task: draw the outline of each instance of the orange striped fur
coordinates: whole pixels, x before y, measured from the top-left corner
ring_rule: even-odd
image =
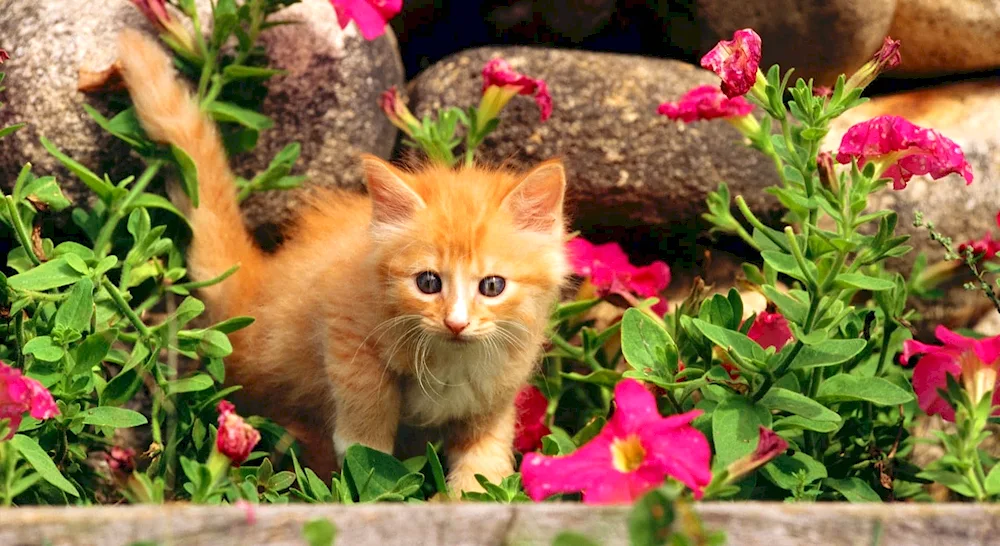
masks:
[[[235,398],[242,410],[264,415],[284,425],[303,445],[308,463],[315,469],[332,470],[348,445],[357,442],[391,453],[400,423],[445,430],[450,484],[454,490],[478,490],[477,472],[495,482],[512,472],[513,399],[538,362],[548,316],[568,272],[564,254],[564,169],[558,161],[545,162],[527,174],[473,167],[454,169],[431,165],[406,173],[375,157],[363,157],[369,197],[335,189],[313,190],[279,252],[266,256],[254,244],[243,223],[226,157],[214,124],[193,103],[186,88],[175,78],[168,55],[152,40],[134,31],[125,31],[119,40],[122,72],[143,125],[151,138],[179,146],[193,159],[198,171],[201,204],[188,211],[195,235],[187,257],[194,280],[212,279],[238,262],[241,268],[231,277],[201,293],[213,321],[246,314],[256,318],[255,324],[231,336],[235,352],[226,361],[228,382],[244,386]],[[425,270],[439,273],[443,290],[433,295],[420,292],[414,279]],[[503,276],[507,285],[497,297],[483,296],[477,288],[482,277]],[[468,325],[457,335],[446,327],[445,319]]]

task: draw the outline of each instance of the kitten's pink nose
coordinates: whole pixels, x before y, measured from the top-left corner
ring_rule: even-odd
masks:
[[[458,320],[447,318],[444,321],[445,326],[456,335],[459,335],[464,329],[468,327],[469,323],[467,320]]]

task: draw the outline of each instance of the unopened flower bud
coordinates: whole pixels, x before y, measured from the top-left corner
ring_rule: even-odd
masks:
[[[754,452],[735,461],[727,467],[728,476],[727,481],[731,483],[757,469],[783,453],[788,449],[788,443],[772,430],[759,426],[759,442]]]
[[[846,84],[846,89],[850,90],[858,88],[864,89],[882,73],[892,69],[899,65],[901,61],[900,46],[900,41],[890,39],[892,38],[886,35],[882,47],[875,53],[871,59],[849,78]]]
[[[396,86],[392,86],[387,90],[383,92],[380,98],[380,106],[390,122],[411,137],[419,129],[420,123],[418,119],[410,112],[400,96]]]
[[[828,152],[821,152],[817,158],[817,168],[820,181],[823,187],[835,193],[839,193],[839,182],[836,174],[834,165],[835,163],[832,154]]]

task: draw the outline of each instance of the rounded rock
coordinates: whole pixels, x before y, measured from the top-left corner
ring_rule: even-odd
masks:
[[[612,54],[518,47],[472,49],[446,58],[423,72],[410,85],[411,107],[419,117],[445,106],[468,107],[479,103],[482,82],[481,69],[490,58],[501,55],[519,72],[547,81],[554,103],[552,118],[540,124],[538,106],[528,97],[515,97],[500,115],[500,125],[479,148],[479,159],[487,163],[504,163],[522,170],[550,157],[561,157],[566,164],[568,181],[567,202],[574,225],[595,241],[617,240],[630,247],[641,246],[669,249],[667,259],[693,259],[698,253],[693,242],[711,227],[700,216],[707,211],[705,197],[723,181],[728,182],[732,195],[744,194],[751,209],[766,219],[776,219],[777,201],[761,190],[779,182],[772,163],[763,155],[745,146],[737,129],[721,121],[683,125],[656,114],[659,103],[678,99],[691,88],[703,84],[719,84],[715,74],[682,62]]]
[[[126,145],[97,126],[82,108],[87,103],[105,115],[113,115],[129,105],[123,93],[85,94],[77,90],[78,70],[102,71],[115,60],[116,35],[126,27],[154,31],[130,0],[110,0],[79,6],[73,3],[6,0],[0,33],[12,57],[2,68],[6,71],[3,114],[5,122],[27,122],[29,126],[0,141],[0,176],[8,188],[25,162],[32,162],[36,174],[55,174],[73,202],[86,203],[91,192],[43,149],[38,138],[44,135],[65,153],[99,174],[108,173],[114,181],[142,171],[141,162]],[[280,149],[293,140],[302,143],[302,152],[294,173],[308,174],[311,183],[361,187],[361,174],[356,155],[366,152],[388,157],[397,133],[378,108],[378,95],[387,87],[403,84],[403,68],[392,32],[370,43],[363,39],[353,25],[341,31],[328,0],[306,0],[283,10],[276,18],[300,22],[266,30],[260,38],[274,66],[287,72],[270,80],[262,112],[275,120],[275,127],[262,133],[256,149],[234,158],[234,171],[248,178],[263,169]],[[283,222],[295,192],[269,192],[252,196],[247,202],[248,225]],[[210,9],[208,0],[197,1],[205,20]]]
[[[890,32],[893,38],[902,41],[902,62],[893,75],[928,76],[987,70],[1000,67],[1000,41],[996,40],[1000,32],[1000,3],[993,1],[971,0],[955,0],[946,2],[938,0],[900,0]]]

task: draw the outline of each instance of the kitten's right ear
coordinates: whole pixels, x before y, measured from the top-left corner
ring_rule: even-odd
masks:
[[[373,224],[378,225],[400,225],[409,221],[416,212],[426,206],[421,198],[403,179],[399,171],[386,161],[371,155],[366,154],[361,157],[363,163],[365,180],[372,203],[373,211]]]

